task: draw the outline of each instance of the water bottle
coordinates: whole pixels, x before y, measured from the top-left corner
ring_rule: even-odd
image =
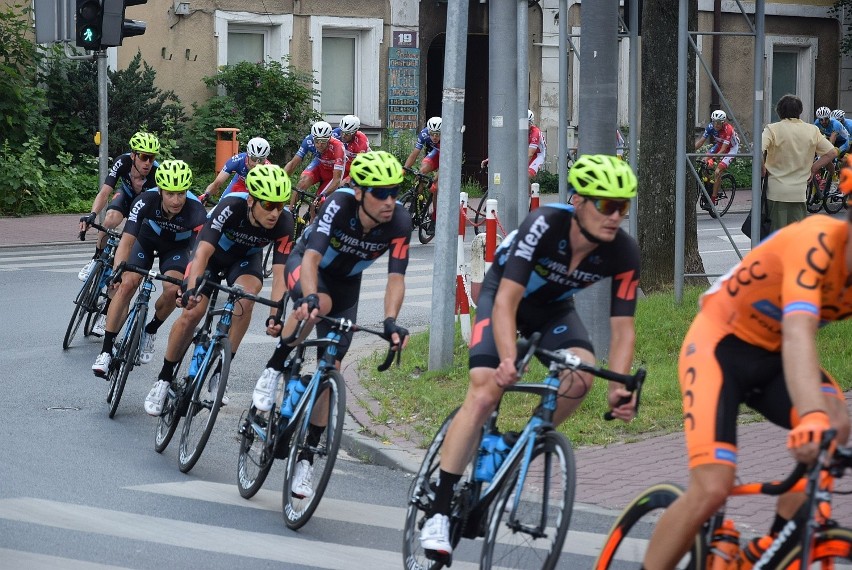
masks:
[[[196,345],[191,359],[189,364],[188,375],[190,379],[195,377],[204,359],[207,347],[206,348],[206,343],[199,343]]]
[[[502,464],[509,452],[517,441],[519,435],[515,432],[508,432],[504,434],[494,431],[483,436],[475,469],[474,475],[476,480],[484,482],[490,482]]]
[[[290,418],[293,414],[295,409],[312,378],[312,375],[304,375],[300,378],[292,378],[288,381],[287,390],[288,394],[282,407],[281,411],[281,415]]]
[[[756,562],[761,558],[763,554],[771,545],[773,541],[773,537],[765,535],[748,542],[742,550],[742,559],[739,568],[742,570],[751,570]]]
[[[733,570],[738,568],[740,556],[739,531],[735,528],[733,520],[725,519],[721,527],[714,531],[710,545],[707,563],[708,570]]]

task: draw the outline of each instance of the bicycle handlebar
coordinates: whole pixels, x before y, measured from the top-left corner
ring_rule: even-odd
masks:
[[[238,285],[230,286],[221,284],[211,279],[211,275],[209,271],[205,271],[202,277],[198,278],[196,288],[196,293],[208,285],[226,293],[230,296],[234,296],[252,301],[274,308],[278,309],[279,314],[283,313],[283,306],[286,295],[277,301],[249,293]]]
[[[631,396],[625,396],[618,401],[616,406],[620,406],[630,402],[634,393],[636,398],[635,411],[638,416],[641,394],[647,371],[643,368],[639,368],[635,374],[624,374],[585,363],[574,353],[566,349],[554,351],[547,350],[538,346],[541,339],[541,333],[534,333],[527,339],[519,339],[517,353],[525,355],[515,363],[519,374],[525,369],[534,355],[541,355],[556,363],[560,369],[566,369],[584,371],[598,377],[623,384],[627,390],[631,392]],[[614,420],[613,412],[609,411],[604,414],[604,420],[609,421]]]
[[[123,233],[114,229],[107,228],[95,222],[87,225],[88,227],[92,227],[113,237],[120,237]],[[79,232],[79,237],[78,235],[80,241],[85,241],[86,235],[86,230]]]
[[[415,176],[415,177],[424,181],[428,181],[429,183],[433,182],[433,177],[422,173],[419,171],[409,167],[403,167],[404,171]]]
[[[137,266],[129,264],[125,261],[122,261],[118,266],[115,273],[112,278],[113,283],[119,282],[122,274],[127,271],[147,276],[153,279],[168,282],[181,287],[183,280],[166,275],[160,273],[153,269],[147,269]]]
[[[402,350],[401,346],[396,350],[394,350],[395,344],[389,339],[385,337],[384,331],[380,331],[359,325],[349,319],[341,318],[333,318],[325,316],[319,316],[318,318],[330,324],[332,328],[344,332],[366,332],[379,337],[389,342],[389,348],[384,362],[377,367],[378,371],[382,372],[388,370],[396,356],[397,366],[400,364]]]

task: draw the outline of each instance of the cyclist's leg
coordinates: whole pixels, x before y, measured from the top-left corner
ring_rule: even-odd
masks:
[[[162,282],[162,291],[155,303],[155,308],[152,320],[146,327],[146,333],[156,334],[162,322],[166,320],[176,308],[176,300],[181,291],[177,285],[167,282]],[[189,262],[190,252],[188,248],[181,248],[161,253],[159,267],[162,274],[178,279],[182,279],[185,273]]]
[[[729,167],[734,158],[729,156],[721,159],[718,163],[714,173],[714,180],[712,193],[712,197],[715,201],[717,197],[721,183],[722,176]],[[735,154],[738,150],[738,145],[736,145],[729,151]]]
[[[129,210],[132,199],[123,191],[119,191],[107,207],[103,224],[102,225],[109,229],[116,229],[129,214]],[[106,233],[99,232],[97,249],[102,250],[106,242]]]
[[[260,293],[263,285],[262,252],[258,252],[247,258],[248,264],[243,267],[243,259],[233,264],[227,276],[227,281],[229,285],[239,284],[246,292],[256,295]],[[236,353],[250,323],[255,302],[243,298],[236,302],[229,335],[231,342],[232,353]]]
[[[433,207],[432,218],[434,221],[437,209],[438,189],[438,175],[437,171],[439,167],[439,150],[434,149],[422,160],[421,165],[420,172],[425,175],[434,172],[432,188],[428,189],[433,193]]]

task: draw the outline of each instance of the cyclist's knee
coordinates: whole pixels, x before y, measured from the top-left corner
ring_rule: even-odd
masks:
[[[684,499],[690,504],[690,508],[703,520],[707,518],[722,507],[730,494],[734,481],[734,468],[728,465],[712,464],[696,466],[692,471],[688,488]]]
[[[125,217],[117,210],[108,210],[105,215],[103,226],[108,228],[113,229],[117,227]]]

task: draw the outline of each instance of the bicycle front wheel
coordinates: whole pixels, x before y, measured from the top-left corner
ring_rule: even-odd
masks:
[[[211,433],[222,402],[227,382],[231,359],[231,346],[228,337],[217,339],[210,349],[212,352],[208,362],[188,385],[189,393],[185,395],[188,405],[182,431],[179,449],[179,470],[187,474],[195,465],[203,452]],[[210,386],[214,386],[214,392],[210,393]]]
[[[421,205],[423,209],[420,213],[420,221],[418,234],[419,240],[422,244],[428,244],[434,238],[436,222],[435,214],[434,195],[429,191],[425,200]]]
[[[845,201],[845,195],[839,190],[837,182],[832,181],[829,189],[825,194],[823,201],[823,207],[827,213],[832,214],[838,213],[844,207]]]
[[[809,557],[811,563],[806,567],[833,568],[833,561],[852,561],[852,530],[838,527],[821,529],[817,534]],[[784,569],[798,569],[803,567],[798,563],[802,553],[802,545],[798,543],[777,568]]]
[[[663,483],[648,488],[632,501],[615,522],[606,539],[594,568],[598,570],[621,568],[634,568],[643,561],[649,540],[657,521],[663,510],[667,508],[679,497],[683,494],[683,489],[677,485],[669,483]],[[693,570],[703,570],[707,553],[705,544],[699,532],[690,551],[675,568]]]
[[[809,213],[817,213],[822,209],[823,203],[818,186],[818,182],[814,176],[808,183],[806,191],[806,208]]]
[[[473,225],[473,230],[475,235],[485,231],[483,224],[487,216],[487,204],[488,194],[487,190],[483,195],[476,209]]]
[[[86,280],[75,300],[75,307],[67,327],[63,341],[63,350],[67,350],[76,334],[84,318],[90,313],[91,309],[95,304],[98,294],[99,271],[92,270]]]
[[[567,533],[572,512],[575,490],[575,462],[572,449],[567,439],[559,432],[551,431],[539,436],[524,478],[519,481],[524,462],[519,458],[506,475],[491,514],[488,530],[482,550],[481,567],[521,568],[528,569],[534,568],[551,569],[557,565]]]
[[[261,412],[252,405],[248,411],[244,413],[244,418],[240,423],[240,444],[237,469],[237,482],[240,495],[244,498],[248,499],[254,496],[261,488],[271,468],[274,458],[273,451],[274,439],[272,434],[278,429],[278,424],[275,420],[278,416],[274,407],[270,412]]]
[[[283,508],[285,524],[292,530],[297,530],[309,521],[318,506],[330,478],[336,459],[342,435],[345,412],[345,384],[341,373],[334,369],[326,371],[317,391],[314,410],[319,409],[318,404],[327,396],[327,413],[325,418],[326,426],[318,441],[311,441],[311,431],[316,431],[316,426],[311,426],[309,417],[304,412],[298,420],[285,472],[283,495]],[[298,484],[297,470],[305,474],[303,486]],[[311,468],[305,469],[304,461],[311,463]]]
[[[184,392],[186,388],[186,368],[191,357],[192,353],[189,349],[195,347],[191,343],[181,357],[174,376],[168,391],[166,401],[162,413],[158,418],[155,436],[155,451],[160,454],[167,448],[178,426],[180,419],[185,413],[185,404]],[[189,353],[190,358],[186,358]]]
[[[269,278],[272,274],[272,264],[273,254],[275,247],[275,242],[271,242],[267,247],[264,255],[263,262],[263,274],[264,278]]]
[[[116,356],[118,361],[117,366],[113,366],[109,376],[110,383],[109,396],[106,400],[110,403],[109,418],[113,418],[117,410],[129,374],[135,365],[138,354],[139,346],[147,314],[147,306],[143,304],[138,310],[133,312],[132,320],[126,324],[127,332]]]
[[[731,208],[737,188],[735,179],[733,175],[729,173],[724,173],[721,178],[719,190],[717,194],[717,203],[715,204],[719,217],[723,216]]]

